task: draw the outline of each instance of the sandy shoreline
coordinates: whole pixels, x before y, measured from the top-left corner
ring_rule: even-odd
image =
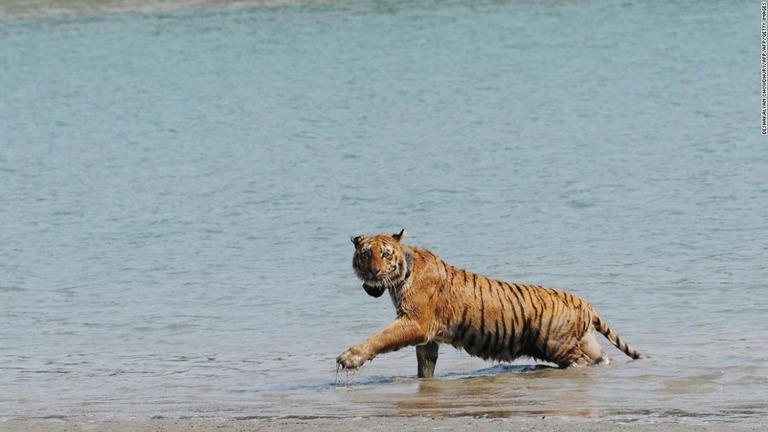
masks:
[[[464,417],[442,418],[420,417],[369,417],[365,418],[324,418],[302,419],[298,418],[237,420],[194,418],[188,419],[110,420],[97,420],[86,418],[11,420],[0,423],[0,429],[10,432],[81,432],[110,431],[133,432],[145,431],[162,432],[201,431],[233,432],[250,431],[273,431],[280,432],[309,430],[313,432],[352,431],[461,431],[470,430],[482,432],[501,431],[604,432],[619,430],[637,432],[646,432],[753,431],[764,430],[765,426],[733,424],[706,424],[698,425],[679,423],[628,424],[604,421],[590,422],[571,422],[561,419],[497,419]]]

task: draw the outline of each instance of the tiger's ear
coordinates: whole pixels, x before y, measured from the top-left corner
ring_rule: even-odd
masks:
[[[360,236],[353,237],[352,236],[351,241],[355,246],[357,248],[358,248],[360,244],[364,239],[365,237],[362,235],[358,235]]]
[[[400,242],[405,238],[407,234],[404,228],[399,233],[395,234],[392,235],[392,236],[396,241]]]

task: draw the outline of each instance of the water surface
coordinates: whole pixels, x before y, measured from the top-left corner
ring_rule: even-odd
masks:
[[[205,7],[171,12],[150,7],[141,13],[53,15],[0,19],[0,349],[0,418],[91,415],[99,418],[432,415],[540,416],[648,422],[656,421],[757,423],[768,415],[766,348],[766,258],[768,143],[759,136],[759,8],[750,2],[460,1],[347,2],[261,7]],[[389,300],[368,298],[351,272],[352,235],[404,229],[410,243],[431,249],[450,263],[494,277],[569,290],[590,300],[622,336],[653,359],[631,362],[605,343],[616,362],[606,367],[575,370],[530,368],[532,360],[497,366],[443,346],[434,380],[416,380],[413,348],[381,356],[354,374],[336,373],[334,359],[341,351],[387,325],[395,315]]]

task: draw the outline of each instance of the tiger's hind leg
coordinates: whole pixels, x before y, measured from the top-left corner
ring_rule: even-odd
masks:
[[[417,362],[418,371],[417,372],[419,378],[430,378],[433,376],[438,354],[439,346],[437,342],[431,341],[425,344],[416,346]]]
[[[608,364],[611,362],[610,358],[597,341],[593,331],[588,331],[583,337],[580,343],[580,349],[586,366]]]
[[[595,338],[594,332],[590,331],[577,342],[571,348],[564,357],[555,362],[561,367],[583,367],[606,364],[610,363],[610,359]]]

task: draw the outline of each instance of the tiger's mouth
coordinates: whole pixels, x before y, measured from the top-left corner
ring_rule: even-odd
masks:
[[[363,288],[367,294],[375,298],[382,296],[387,289],[396,287],[399,284],[398,279],[401,274],[401,269],[399,265],[395,265],[389,273],[381,274],[366,273],[365,275],[361,275],[361,279],[363,280]]]
[[[386,288],[382,286],[369,285],[369,284],[364,282],[363,287],[367,294],[375,298],[382,296],[386,289]]]
[[[367,294],[375,298],[381,297],[390,285],[391,280],[390,275],[375,275],[370,273],[362,277],[363,283],[363,288]]]
[[[375,298],[381,297],[388,288],[396,289],[410,277],[413,264],[413,256],[409,253],[405,253],[406,257],[405,263],[399,263],[395,264],[390,268],[390,272],[385,274],[375,274],[355,268],[359,278],[363,280],[363,288],[367,294]]]

